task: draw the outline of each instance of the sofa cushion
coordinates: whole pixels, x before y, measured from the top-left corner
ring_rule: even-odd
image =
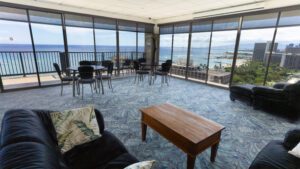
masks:
[[[0,168],[3,169],[16,169],[35,168],[52,169],[61,168],[61,167],[56,150],[44,145],[40,143],[30,142],[18,142],[20,143],[11,144],[1,148],[0,153]]]
[[[248,95],[252,95],[253,91],[252,93],[252,89],[256,86],[254,85],[248,84],[244,84],[242,85],[234,85],[230,87],[230,91],[233,92],[238,92],[239,94]]]
[[[3,147],[9,144],[12,144],[20,142],[35,142],[50,146],[51,147],[56,145],[55,142],[47,130],[44,126],[38,115],[34,112],[29,110],[11,110],[6,112],[3,118],[2,123],[0,146],[1,147]]]
[[[104,131],[101,137],[93,141],[84,144],[78,145],[73,148],[64,154],[64,158],[69,167],[75,169],[100,168],[104,168],[106,164],[115,159],[121,155],[128,152],[124,146],[114,135],[107,131]]]
[[[288,153],[288,150],[284,147],[282,142],[280,141],[272,141],[266,145],[259,153],[255,159],[252,163],[249,169],[299,169],[300,167],[300,160],[296,157],[295,157]]]
[[[128,153],[124,153],[110,161],[105,165],[104,169],[123,169],[128,166],[134,163],[138,162],[138,161],[135,157]]]
[[[62,112],[52,112],[50,115],[57,134],[58,145],[62,152],[64,153],[66,152],[75,146],[81,144],[94,140],[100,137],[101,135],[100,134],[98,125],[96,117],[94,110],[94,107],[90,106],[82,108],[67,110],[66,110]]]

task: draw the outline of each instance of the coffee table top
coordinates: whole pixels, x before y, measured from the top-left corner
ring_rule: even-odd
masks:
[[[150,107],[139,109],[143,114],[148,116],[162,124],[176,133],[187,139],[195,144],[199,143],[211,136],[219,132],[225,128],[225,127],[211,120],[205,118],[201,116],[180,108],[168,103],[163,104],[151,106]]]

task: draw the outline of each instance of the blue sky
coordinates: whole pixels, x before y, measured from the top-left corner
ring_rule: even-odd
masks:
[[[0,20],[0,44],[31,44],[28,23]],[[38,24],[32,24],[34,40],[35,44],[58,44],[63,45],[63,35],[61,26]],[[67,27],[68,45],[93,45],[93,33],[92,29],[88,28]],[[281,46],[285,46],[288,43],[300,44],[300,26],[297,27],[287,27],[279,28],[278,31],[276,41],[280,43]],[[268,41],[273,34],[274,28],[269,29],[263,29],[242,31],[241,41],[243,41],[251,43]],[[97,45],[115,46],[116,42],[116,36],[115,31],[107,30],[102,30],[96,29],[96,41]],[[213,46],[219,46],[230,45],[234,42],[236,31],[222,31],[213,33]],[[120,31],[120,46],[135,46],[136,42],[135,32],[130,32]],[[176,47],[187,47],[187,34],[176,34],[174,45]],[[160,43],[161,46],[170,47],[172,35],[162,35]],[[140,46],[144,45],[144,41],[139,40],[139,44]],[[138,36],[143,40],[144,36]],[[192,39],[197,41],[197,37]]]
[[[30,35],[29,30],[28,23],[20,22],[16,22],[0,20],[0,44],[31,44]],[[63,45],[63,35],[61,26],[52,25],[38,24],[32,23],[32,26],[34,41],[35,44],[54,44]],[[87,28],[67,27],[67,36],[69,45],[93,45],[93,29]],[[116,35],[115,31],[111,30],[105,30],[95,29],[96,37],[96,45],[115,46],[116,44]],[[132,46],[136,45],[136,32],[130,32],[120,31],[120,45]],[[144,41],[140,40],[138,45],[143,45]],[[145,38],[143,34],[139,34],[141,39]]]

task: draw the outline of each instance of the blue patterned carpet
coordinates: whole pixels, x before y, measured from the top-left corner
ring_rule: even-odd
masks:
[[[285,132],[291,128],[300,127],[300,121],[294,122],[260,111],[256,111],[240,102],[231,102],[228,97],[229,93],[228,90],[221,89],[187,81],[172,78],[170,86],[160,86],[160,78],[154,86],[149,86],[147,83],[133,84],[133,78],[125,78],[123,79],[113,80],[114,92],[109,91],[106,84],[105,95],[95,95],[92,99],[88,88],[85,89],[86,93],[84,101],[79,97],[73,98],[71,94],[71,86],[66,87],[63,97],[59,96],[60,91],[60,87],[53,87],[6,93],[0,93],[0,120],[6,110],[14,108],[43,109],[60,110],[79,107],[89,104],[94,104],[104,115],[107,130],[113,133],[127,146],[128,150],[140,160],[148,160],[153,159],[157,161],[155,169],[182,169],[186,168],[186,155],[180,150],[166,140],[150,128],[148,130],[146,143],[141,142],[140,131],[140,117],[139,108],[156,104],[168,102],[189,110],[219,123],[227,127],[222,134],[222,138],[215,163],[210,163],[210,148],[197,156],[195,169],[247,169],[257,154],[270,140],[279,139],[283,139]]]

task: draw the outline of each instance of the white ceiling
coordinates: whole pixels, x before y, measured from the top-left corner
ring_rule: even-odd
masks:
[[[1,0],[8,2],[35,6],[69,11],[111,17],[115,17],[119,18],[154,23],[161,23],[192,19],[196,17],[215,15],[219,13],[225,14],[228,12],[232,12],[242,10],[246,10],[259,7],[266,9],[300,4],[300,0]],[[244,6],[234,7],[237,5],[242,5]],[[201,12],[198,14],[194,13]]]
[[[165,18],[178,16],[188,14],[199,11],[207,10],[217,8],[246,3],[258,1],[256,0],[76,0],[76,2],[73,0],[36,0],[38,1],[54,3],[64,5],[78,7],[82,7],[92,9],[128,15],[131,15],[146,18],[150,17],[155,20]]]

